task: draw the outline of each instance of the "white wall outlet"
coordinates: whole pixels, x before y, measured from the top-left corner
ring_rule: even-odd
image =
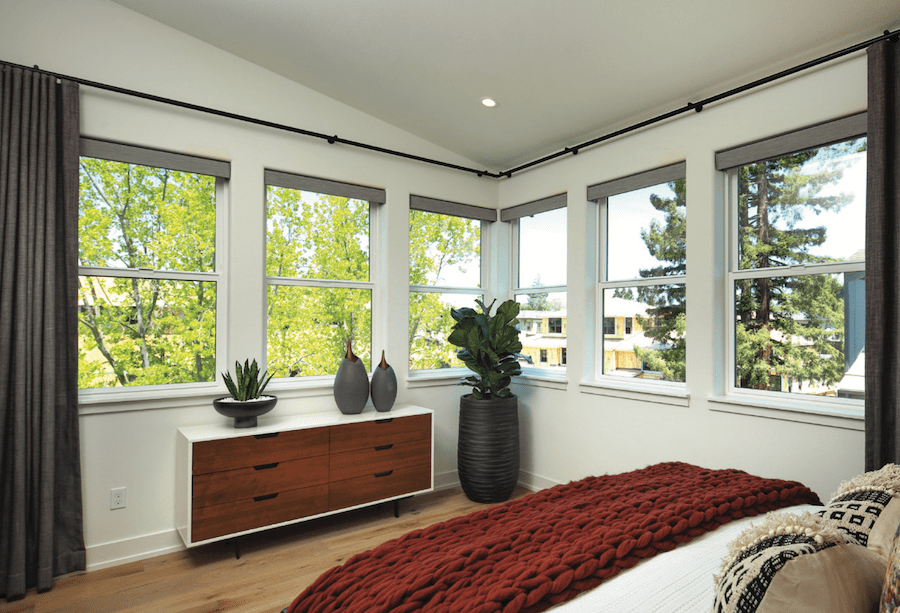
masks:
[[[114,488],[110,490],[110,510],[117,509],[126,508],[126,490],[125,486],[120,488]]]

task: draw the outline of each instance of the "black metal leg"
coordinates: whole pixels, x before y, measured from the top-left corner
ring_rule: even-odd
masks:
[[[399,518],[399,499],[394,500],[394,512],[395,518]]]
[[[236,559],[240,559],[240,544],[238,539],[236,538],[234,541],[235,555]]]

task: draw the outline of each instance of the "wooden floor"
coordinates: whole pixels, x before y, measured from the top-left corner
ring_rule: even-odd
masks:
[[[75,573],[57,578],[51,591],[40,594],[31,589],[24,599],[10,603],[0,599],[0,613],[217,613],[221,612],[278,613],[321,574],[352,556],[411,531],[483,508],[487,505],[472,502],[457,488],[400,501],[400,519],[393,516],[393,502],[246,536],[240,539],[241,559],[235,559],[233,543],[225,541],[92,572]],[[517,487],[513,499],[528,494],[523,488]]]

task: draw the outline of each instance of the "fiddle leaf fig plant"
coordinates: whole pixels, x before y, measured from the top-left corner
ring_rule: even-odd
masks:
[[[496,300],[486,307],[482,300],[475,299],[482,312],[467,307],[451,310],[451,315],[455,322],[447,341],[458,347],[457,356],[475,375],[461,379],[460,385],[472,385],[472,395],[478,399],[504,398],[512,396],[510,389],[511,377],[521,374],[520,358],[531,362],[530,358],[521,354],[522,345],[519,339],[519,332],[515,326],[520,307],[514,300],[507,300],[498,306],[495,315],[490,315]]]
[[[235,361],[236,373],[234,380],[228,371],[222,374],[225,383],[231,395],[235,401],[246,401],[260,397],[273,375],[269,375],[266,379],[267,370],[260,377],[258,365],[255,358],[251,364],[247,359],[242,367],[239,361]]]

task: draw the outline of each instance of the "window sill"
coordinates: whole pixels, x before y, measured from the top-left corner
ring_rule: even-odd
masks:
[[[541,387],[566,391],[568,386],[568,380],[564,374],[547,374],[539,372],[531,373],[527,373],[523,371],[523,374],[512,379],[513,384],[526,385],[536,387]]]
[[[713,396],[709,398],[710,410],[714,411],[819,425],[853,430],[864,431],[865,427],[864,409],[862,403],[846,402],[836,402],[831,406],[827,403],[813,399],[803,400],[792,399],[787,401],[778,399],[763,398],[747,395],[732,394],[725,396]]]
[[[457,385],[461,379],[473,373],[466,368],[449,368],[445,369],[415,370],[409,373],[406,379],[406,385],[408,389],[429,387],[450,386]]]
[[[582,393],[608,396],[627,399],[686,407],[690,405],[690,395],[683,384],[671,383],[658,383],[654,384],[644,383],[639,384],[622,382],[608,378],[580,381],[579,388]]]
[[[213,399],[229,394],[227,389],[214,383],[198,383],[152,386],[143,386],[127,388],[85,389],[78,392],[79,415],[89,415],[141,410],[164,409],[179,407],[210,405]]]

